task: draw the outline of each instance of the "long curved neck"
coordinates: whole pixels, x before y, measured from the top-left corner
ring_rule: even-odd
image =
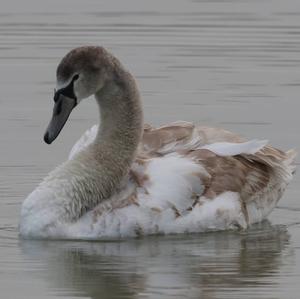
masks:
[[[123,159],[122,163],[131,165],[131,163],[141,137],[143,124],[143,116],[141,103],[139,93],[134,78],[127,72],[123,71],[118,77],[99,92],[95,96],[100,109],[101,126],[99,128],[94,144],[97,149],[102,151],[108,149],[110,152],[110,158],[119,156]]]
[[[75,197],[72,201],[72,207],[73,211],[71,217],[76,219],[82,215],[85,211],[90,210],[103,201],[109,198],[118,190],[124,178],[128,173],[135,156],[142,135],[143,121],[143,116],[139,93],[134,79],[130,74],[122,70],[120,74],[99,92],[95,96],[100,109],[101,124],[98,131],[95,141],[74,160],[76,173],[80,167],[82,175],[78,177],[77,186],[73,185]]]

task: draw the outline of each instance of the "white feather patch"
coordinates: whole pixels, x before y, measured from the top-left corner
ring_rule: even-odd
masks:
[[[199,149],[206,149],[211,151],[220,156],[232,156],[242,154],[254,154],[260,150],[269,143],[268,142],[267,140],[258,140],[254,139],[247,142],[239,143],[219,142],[203,146]]]
[[[73,159],[76,154],[80,152],[84,149],[95,140],[97,133],[98,129],[98,125],[94,125],[94,126],[87,130],[74,145],[71,150],[68,158],[69,160]]]
[[[203,193],[204,187],[203,183],[197,174],[204,176],[209,176],[205,169],[200,165],[189,159],[182,157],[177,154],[174,154],[151,160],[146,170],[146,174],[149,176],[150,180],[148,189],[149,195],[139,202],[142,206],[146,206],[150,208],[156,208],[163,210],[169,207],[176,207],[177,210],[181,212],[191,207],[194,200],[191,198],[193,193],[201,195]]]

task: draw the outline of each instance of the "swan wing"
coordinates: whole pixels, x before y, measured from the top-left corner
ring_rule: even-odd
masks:
[[[179,155],[187,159],[192,159],[196,164],[201,165],[202,173],[198,172],[198,176],[201,177],[202,193],[196,193],[204,200],[214,200],[227,192],[232,192],[238,195],[241,205],[241,209],[248,224],[260,221],[267,217],[275,206],[289,182],[291,181],[295,168],[294,160],[297,153],[292,150],[285,152],[281,151],[270,146],[266,140],[253,140],[247,141],[243,138],[226,130],[220,129],[196,126],[190,123],[184,122],[178,122],[169,125],[157,128],[149,127],[145,129],[143,140],[142,149],[145,153],[153,157],[159,157],[162,159],[171,155]],[[175,209],[180,211],[183,209],[177,208]]]

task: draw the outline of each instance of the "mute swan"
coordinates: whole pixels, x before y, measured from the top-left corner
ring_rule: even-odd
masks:
[[[296,153],[292,150],[284,152],[267,145],[266,141],[252,140],[248,141],[226,130],[196,126],[188,122],[178,122],[156,128],[144,124],[140,96],[133,77],[116,58],[103,48],[87,46],[74,49],[63,58],[57,69],[57,89],[55,93],[53,115],[44,137],[45,142],[50,144],[59,134],[74,107],[84,99],[94,94],[100,108],[101,126],[95,126],[84,134],[72,149],[69,159],[52,171],[26,199],[22,205],[20,227],[20,235],[25,238],[54,238],[91,239],[128,237],[152,234],[185,233],[238,228],[246,228],[253,223],[261,221],[272,211],[292,177],[295,167],[293,163]]]

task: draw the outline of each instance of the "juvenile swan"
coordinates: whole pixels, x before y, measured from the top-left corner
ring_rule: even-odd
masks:
[[[296,153],[292,150],[284,152],[267,145],[266,141],[246,140],[226,130],[196,126],[188,122],[177,122],[157,128],[144,124],[140,96],[134,78],[121,64],[117,59],[102,47],[82,47],[71,50],[62,60],[57,69],[57,89],[55,93],[53,115],[44,137],[45,142],[49,144],[58,136],[73,109],[85,98],[94,95],[100,108],[101,126],[95,126],[86,132],[73,147],[68,161],[54,169],[24,201],[21,212],[20,233],[23,238],[60,238],[85,239],[118,238],[153,234],[186,233],[247,227],[266,218],[273,209],[290,181],[294,170],[293,161]]]

